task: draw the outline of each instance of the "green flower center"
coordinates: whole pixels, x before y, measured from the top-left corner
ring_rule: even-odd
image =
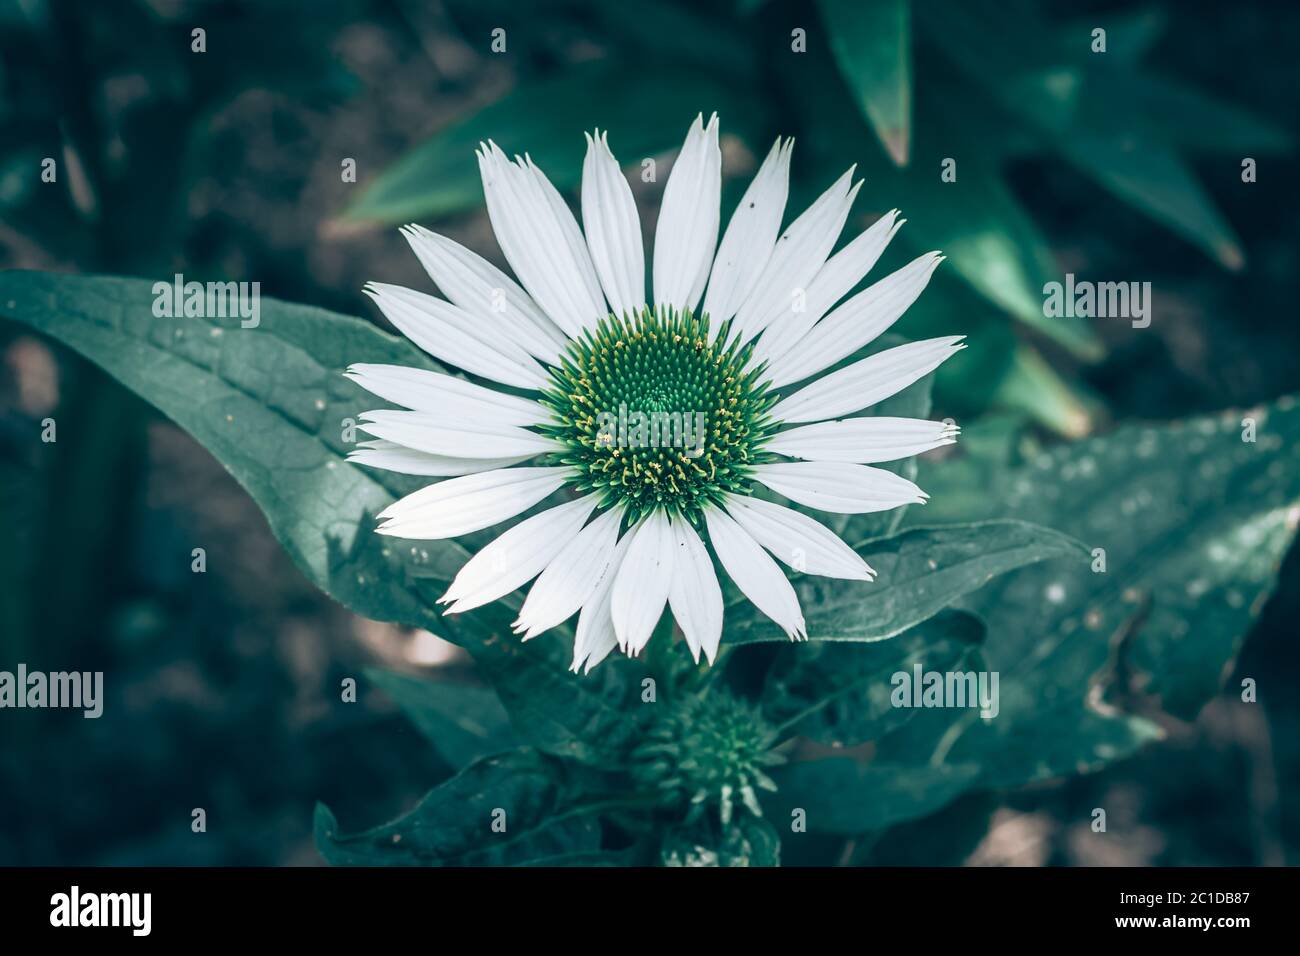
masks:
[[[570,345],[541,400],[553,411],[553,420],[541,429],[567,446],[557,460],[578,470],[575,489],[600,495],[602,508],[622,503],[630,522],[661,506],[696,520],[704,507],[718,503],[727,492],[747,493],[752,466],[768,459],[760,449],[775,427],[767,414],[776,399],[758,379],[759,369],[745,370],[753,348],[726,344],[726,324],[710,344],[708,316],[645,309],[634,317],[609,316]]]

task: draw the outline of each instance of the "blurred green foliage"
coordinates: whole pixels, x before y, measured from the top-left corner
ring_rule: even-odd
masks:
[[[727,0],[646,2],[446,0],[437,19],[414,1],[0,0],[0,240],[12,259],[54,270],[261,279],[290,297],[359,312],[359,295],[320,268],[303,245],[262,243],[274,215],[244,224],[236,211],[193,217],[194,193],[228,162],[217,119],[239,98],[263,92],[323,114],[360,102],[376,113],[394,102],[393,91],[366,86],[338,55],[339,37],[373,29],[405,59],[432,59],[442,83],[426,93],[434,120],[402,131],[405,154],[380,171],[365,163],[357,197],[310,210],[311,225],[387,226],[414,218],[464,227],[483,205],[472,148],[483,138],[533,156],[570,195],[579,182],[583,130],[599,124],[629,167],[674,150],[694,113],[717,110],[736,157],[723,202],[735,202],[757,157],[778,134],[797,137],[791,207],[797,210],[853,162],[867,181],[855,227],[896,206],[908,219],[897,255],[941,248],[950,260],[899,328],[909,336],[966,332],[970,348],[933,382],[938,413],[962,418],[963,441],[943,462],[923,462],[926,508],[844,522],[836,529],[903,580],[869,608],[801,581],[830,633],[866,642],[739,643],[762,625],[739,618],[728,663],[701,677],[658,639],[644,661],[611,660],[583,681],[568,675],[565,639],[504,640],[508,609],[487,609],[450,628],[429,606],[475,543],[389,548],[369,531],[371,514],[414,483],[347,464],[333,424],[362,400],[336,372],[353,360],[430,362],[365,323],[308,306],[271,305],[261,334],[220,337],[218,327],[162,328],[146,320],[149,281],[0,277],[0,313],[70,346],[113,374],[60,351],[60,444],[32,455],[29,422],[0,421],[0,565],[11,586],[0,601],[0,652],[110,655],[140,617],[123,610],[139,580],[129,572],[151,412],[122,382],[188,430],[241,481],[307,578],[361,615],[429,628],[469,648],[491,689],[373,672],[369,685],[392,698],[454,774],[401,820],[349,837],[321,806],[314,835],[323,855],[337,862],[522,863],[934,861],[915,839],[949,805],[967,848],[982,829],[985,792],[1115,763],[1160,734],[1150,700],[1187,719],[1213,694],[1273,587],[1295,531],[1297,416],[1286,399],[1261,412],[1259,441],[1241,442],[1238,417],[1205,416],[1186,424],[1133,426],[1046,451],[1047,432],[1080,437],[1111,416],[1181,414],[1224,404],[1216,388],[1189,384],[1087,321],[1045,318],[1041,289],[1080,261],[1142,279],[1154,246],[1185,265],[1200,312],[1224,314],[1233,334],[1203,346],[1230,373],[1231,346],[1251,354],[1241,392],[1274,398],[1293,363],[1268,380],[1250,377],[1285,346],[1293,305],[1268,297],[1294,274],[1294,253],[1245,256],[1252,235],[1219,209],[1243,158],[1291,151],[1293,134],[1262,118],[1295,82],[1267,76],[1250,108],[1184,76],[1211,74],[1215,37],[1192,43],[1181,3],[1058,5],[1027,0]],[[782,839],[761,820],[672,828],[626,791],[624,758],[645,717],[633,703],[647,674],[658,678],[668,702],[725,681],[754,698],[784,735],[812,748],[782,770],[767,821],[803,807],[814,821],[805,840]],[[881,676],[918,663],[927,668],[994,666],[1007,674],[1000,722],[893,708],[880,698]],[[517,840],[490,848],[450,816],[507,802],[522,827]],[[1232,19],[1272,68],[1271,15],[1249,6]],[[1110,568],[1098,576],[1046,525],[1107,550]],[[916,388],[882,414],[929,415],[929,391]],[[292,165],[266,191],[295,189],[306,173]],[[1176,49],[1148,67],[1168,31],[1181,25]],[[445,42],[480,52],[459,72]],[[43,159],[58,161],[58,185],[39,181]],[[261,148],[274,153],[286,131],[273,123]],[[507,52],[487,52],[495,28],[506,29]],[[929,546],[947,548],[939,569],[923,566]],[[36,605],[44,582],[57,582],[59,600]],[[197,23],[214,53],[190,52]],[[0,322],[0,346],[21,327]]]
[[[915,310],[922,335],[934,328],[968,333],[974,355],[939,372],[940,397],[964,415],[996,406],[1013,408],[1068,436],[1088,432],[1098,409],[1078,381],[1064,380],[1035,353],[1035,342],[1049,341],[1086,363],[1103,357],[1103,344],[1084,322],[1044,317],[1042,286],[1063,276],[1031,210],[1017,196],[1010,165],[1027,157],[1054,156],[1176,234],[1226,269],[1240,269],[1245,261],[1239,240],[1186,162],[1189,151],[1250,156],[1289,148],[1288,134],[1240,107],[1142,67],[1142,55],[1159,35],[1164,19],[1158,8],[1138,8],[1084,22],[1049,17],[1049,6],[1027,0],[940,0],[914,5],[906,0],[824,0],[814,6],[644,3],[625,15],[621,5],[575,0],[545,0],[527,6],[493,3],[456,4],[469,34],[504,28],[507,43],[531,43],[541,21],[582,19],[605,55],[573,67],[548,70],[436,133],[372,181],[347,216],[389,223],[444,216],[479,206],[482,197],[472,151],[479,141],[495,138],[507,151],[529,152],[562,189],[576,187],[583,160],[579,128],[608,127],[615,152],[628,164],[675,147],[694,112],[718,110],[725,130],[759,156],[777,134],[797,138],[793,208],[853,162],[865,178],[868,211],[898,206],[909,219],[901,238],[915,250],[942,249],[959,283],[940,279]],[[1020,338],[1007,333],[1007,316],[1033,332]],[[701,55],[700,44],[718,40],[716,55]]]

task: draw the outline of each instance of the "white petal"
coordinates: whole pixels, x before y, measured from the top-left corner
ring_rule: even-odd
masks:
[[[618,643],[613,624],[611,608],[613,587],[637,525],[628,531],[619,542],[607,569],[600,577],[592,594],[582,607],[575,632],[574,657],[571,669],[576,672],[585,665],[584,673],[589,673],[591,669],[608,655]]]
[[[845,415],[869,406],[902,390],[933,370],[965,346],[959,343],[964,336],[949,336],[904,344],[878,353],[851,364],[809,384],[778,402],[769,414],[778,421],[791,422],[821,421]]]
[[[944,258],[938,252],[932,252],[919,257],[901,269],[873,284],[838,308],[819,323],[780,359],[772,364],[771,383],[777,387],[806,378],[851,355],[887,330],[915,301],[926,286],[934,270]]]
[[[375,302],[389,321],[417,346],[440,360],[463,370],[506,384],[529,389],[545,388],[549,380],[540,365],[517,344],[505,341],[483,326],[483,322],[461,309],[435,297],[393,285],[370,283],[364,290]]]
[[[678,516],[671,520],[673,541],[672,580],[668,599],[673,616],[680,627],[697,664],[702,650],[711,664],[715,659],[721,636],[724,612],[722,593],[709,555],[697,532],[684,517]]]
[[[383,399],[413,410],[442,413],[450,417],[469,417],[502,425],[528,426],[541,424],[551,417],[550,412],[536,401],[499,392],[451,375],[405,366],[374,364],[353,364],[344,374],[363,388]]]
[[[861,184],[851,185],[854,168],[850,168],[803,213],[782,234],[759,280],[737,313],[731,336],[743,344],[757,335],[778,318],[792,314],[806,296],[809,285],[825,263],[839,236]]]
[[[778,138],[738,204],[720,244],[712,269],[703,309],[710,317],[710,339],[715,338],[719,324],[733,317],[752,290],[772,254],[780,228],[788,194],[789,169],[793,140],[782,141]]]
[[[486,604],[514,591],[542,572],[566,545],[576,537],[596,504],[596,496],[590,495],[560,505],[530,517],[504,532],[481,550],[461,569],[439,602],[451,604],[444,613],[460,613]]]
[[[831,530],[810,517],[780,505],[757,498],[729,495],[726,502],[727,511],[741,527],[761,545],[794,570],[808,574],[841,579],[870,581],[875,573],[860,556]]]
[[[526,153],[522,161],[517,159],[520,167],[531,174],[538,190],[548,204],[563,237],[567,250],[582,276],[584,299],[584,317],[582,323],[584,328],[594,327],[595,323],[608,314],[608,308],[590,257],[589,249],[573,213],[559,192],[541,170],[533,162]],[[594,318],[585,318],[587,309],[595,309]]]
[[[568,467],[524,467],[497,470],[454,478],[427,486],[390,504],[379,516],[386,522],[377,529],[378,533],[417,539],[445,539],[477,531],[513,517],[533,506],[558,489],[574,473]]]
[[[587,135],[588,147],[583,169],[581,194],[583,223],[593,263],[613,313],[619,315],[640,310],[645,304],[645,263],[640,221],[631,189],[607,143],[607,135],[597,131],[596,136]]]
[[[805,460],[863,463],[887,462],[918,455],[938,447],[954,443],[959,430],[946,422],[881,416],[856,418],[807,425],[776,433],[765,445],[766,449],[775,453]]]
[[[795,462],[766,464],[754,467],[753,474],[756,480],[793,501],[818,510],[837,513],[867,513],[887,510],[907,504],[924,503],[927,497],[914,483],[889,471],[864,465],[840,462]]]
[[[478,154],[489,217],[498,242],[520,281],[540,308],[571,338],[606,315],[603,295],[587,248],[571,212],[548,180],[528,161],[511,162],[493,142],[482,146]]]
[[[556,440],[514,425],[503,425],[431,412],[396,410],[376,410],[363,413],[358,428],[378,438],[433,455],[470,458],[520,458],[564,450],[565,446]]]
[[[711,543],[720,563],[745,596],[762,612],[778,624],[792,640],[806,639],[806,626],[795,591],[783,572],[750,535],[718,508],[709,508],[704,512]]]
[[[622,514],[620,509],[611,508],[599,516],[567,543],[532,586],[513,627],[527,640],[563,622],[575,613],[590,599],[614,556]]]
[[[436,477],[449,477],[467,475],[490,470],[506,468],[532,457],[531,455],[514,458],[494,459],[480,459],[434,455],[418,451],[390,442],[379,440],[366,440],[358,443],[358,447],[346,456],[349,462],[403,474]]]
[[[702,124],[702,116],[697,116],[673,165],[664,190],[656,231],[653,254],[654,304],[680,310],[693,309],[699,303],[713,258],[720,220],[721,168],[717,115],[713,114],[706,129]]]
[[[891,239],[906,220],[897,219],[898,210],[893,210],[883,216],[827,261],[809,286],[804,311],[785,314],[768,326],[757,341],[750,365],[755,365],[764,361],[775,362],[801,341],[820,319],[864,277],[876,263]]]
[[[651,636],[667,602],[672,580],[672,561],[675,539],[667,515],[661,510],[656,510],[646,517],[633,532],[633,539],[619,569],[612,596],[611,613],[619,646],[631,656],[639,653]]]
[[[541,310],[515,281],[482,257],[450,239],[415,224],[404,226],[401,231],[429,275],[449,301],[468,312],[498,326],[499,332],[519,344],[529,353],[550,364],[555,364],[567,342],[565,335]]]

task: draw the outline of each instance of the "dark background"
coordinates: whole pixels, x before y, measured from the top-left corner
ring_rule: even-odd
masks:
[[[325,800],[345,824],[369,824],[401,811],[447,771],[377,691],[344,705],[339,682],[375,664],[420,674],[435,666],[474,676],[462,653],[429,635],[355,618],[306,583],[271,536],[262,515],[219,465],[187,436],[80,358],[0,322],[0,668],[105,670],[104,717],[85,721],[78,712],[8,711],[0,714],[0,864],[318,864],[310,833],[313,802]],[[370,179],[428,135],[516,87],[593,56],[624,57],[633,70],[641,49],[606,29],[587,3],[558,3],[524,21],[524,53],[490,56],[487,35],[503,4],[385,0],[300,3],[0,0],[0,266],[165,277],[173,272],[261,281],[263,294],[374,317],[359,289],[368,278],[420,286],[420,269],[396,231],[341,217]],[[1120,323],[1098,324],[1110,354],[1088,368],[1040,342],[1052,366],[1086,398],[1096,431],[1127,419],[1159,420],[1271,399],[1300,386],[1294,149],[1260,160],[1260,188],[1242,190],[1235,156],[1193,160],[1207,190],[1242,240],[1247,267],[1230,272],[1052,158],[1017,159],[1008,178],[1064,267],[1154,283],[1160,317],[1148,335]],[[1283,864],[1300,860],[1300,698],[1266,698],[1250,720],[1212,700],[1193,724],[1171,724],[1169,740],[1101,773],[1009,794],[974,796],[906,830],[876,856],[902,863],[1059,864]],[[1048,8],[1083,20],[1153,8],[1164,20],[1146,62],[1296,134],[1300,6],[1265,2],[1151,4],[1077,3]],[[1300,687],[1296,627],[1300,562],[1294,553],[1233,674],[1267,674]],[[817,17],[799,3],[752,3],[742,40],[755,43]],[[496,254],[484,215],[466,212],[439,220],[439,227],[479,251]],[[937,415],[997,413],[996,402],[969,401],[953,386],[938,396]],[[1089,809],[1105,803],[1115,841],[1084,840]],[[38,442],[41,419],[87,423],[52,446]],[[678,39],[650,10],[641,41],[671,47]],[[60,185],[40,184],[40,159],[60,157]],[[191,26],[208,29],[209,54],[189,53]],[[340,158],[357,158],[359,184],[340,182]],[[190,573],[191,548],[207,549],[207,573]],[[207,833],[191,832],[191,810],[207,810]],[[796,149],[793,179],[809,174]],[[702,4],[730,16],[735,4]]]

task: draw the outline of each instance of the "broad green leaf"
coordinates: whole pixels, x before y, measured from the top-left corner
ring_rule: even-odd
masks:
[[[766,678],[762,696],[764,715],[776,726],[826,745],[855,746],[889,733],[916,714],[916,709],[894,707],[891,702],[892,676],[899,672],[911,673],[917,664],[925,671],[964,671],[977,669],[985,628],[975,616],[961,612],[943,612],[891,640],[864,644],[822,641],[782,648]]]
[[[427,680],[387,671],[371,669],[366,671],[366,677],[392,699],[453,769],[460,769],[479,758],[516,747],[518,742],[509,724],[509,718],[497,695],[488,689],[450,680]]]
[[[419,484],[402,476],[352,465],[345,460],[344,423],[375,402],[341,374],[353,362],[385,362],[427,368],[437,367],[411,345],[362,321],[315,308],[261,299],[259,327],[242,329],[239,319],[161,318],[153,316],[153,284],[147,280],[10,272],[0,274],[0,314],[47,334],[89,358],[180,425],[215,456],[264,509],[273,532],[311,581],[366,617],[428,628],[454,640],[433,605],[438,582],[448,582],[468,554],[455,542],[402,542],[373,535],[373,514]]]
[[[482,759],[428,793],[412,811],[387,824],[354,834],[342,834],[331,810],[318,803],[314,821],[315,844],[326,861],[335,865],[396,866],[440,866],[521,865],[561,855],[598,851],[600,834],[598,822],[590,815],[564,809],[553,771],[534,751],[520,750]]]
[[[821,0],[820,7],[836,62],[856,100],[895,164],[905,167],[909,158],[911,119],[911,0]]]
[[[934,813],[906,821],[884,830],[868,834],[858,839],[849,862],[854,866],[961,866],[989,833],[993,815],[999,809],[1000,801],[991,793],[968,793]]]
[[[893,637],[928,618],[999,575],[1024,565],[1055,558],[1086,566],[1087,554],[1077,541],[1050,529],[1020,521],[994,521],[932,528],[915,528],[887,538],[852,544],[878,575],[872,583],[813,577],[797,578],[795,585],[811,640],[842,641],[878,641]],[[729,611],[726,642],[787,641],[781,629],[748,604]]]
[[[1134,694],[1186,720],[1219,688],[1228,665],[1275,584],[1278,565],[1293,542],[1300,515],[1300,414],[1295,399],[1285,397],[1270,407],[1201,418],[1163,427],[1138,425],[1036,455],[1025,466],[1005,467],[1005,445],[984,444],[987,461],[936,470],[955,486],[977,483],[985,494],[966,496],[966,516],[999,515],[1053,521],[1105,553],[1105,571],[1093,571],[1094,561],[1027,568],[1005,576],[961,604],[986,622],[985,668],[999,674],[999,713],[988,721],[968,712],[928,709],[875,743],[872,765],[883,773],[934,774],[933,787],[944,787],[948,766],[980,768],[967,789],[1005,788],[1099,768],[1162,736],[1158,725],[1125,709]],[[1256,424],[1256,441],[1242,441],[1245,418]],[[1268,675],[1262,675],[1260,693],[1267,693]]]
[[[560,191],[578,185],[584,154],[583,132],[598,127],[609,132],[610,149],[627,164],[680,147],[695,114],[718,111],[728,133],[736,134],[748,127],[750,110],[729,87],[708,76],[671,68],[649,75],[620,63],[601,62],[572,70],[553,79],[522,85],[499,101],[457,121],[413,149],[374,179],[347,213],[349,219],[396,223],[418,218],[435,218],[483,204],[476,150],[480,143],[491,139],[510,155],[528,153]]]
[[[404,541],[375,535],[373,515],[423,482],[347,463],[342,424],[376,402],[341,374],[354,361],[437,368],[411,345],[359,320],[318,309],[261,298],[260,325],[245,330],[237,319],[157,318],[152,314],[153,284],[146,280],[10,272],[0,274],[0,313],[53,337],[94,361],[189,432],[230,471],[266,514],[270,527],[308,579],[355,612],[370,618],[426,628],[468,648],[511,712],[517,731],[542,748],[598,763],[614,760],[618,738],[632,662],[612,660],[587,679],[567,672],[570,647],[561,634],[549,634],[522,645],[509,631],[510,609],[497,605],[460,616],[453,630],[433,604],[469,554],[455,541]],[[602,728],[589,743],[579,735]]]
[[[951,764],[938,767],[918,766],[882,766],[837,756],[791,763],[773,771],[779,789],[764,801],[765,815],[775,820],[790,821],[795,810],[802,810],[808,835],[833,834],[853,835],[879,829],[935,811],[970,787],[978,779],[979,767],[974,764]]]
[[[1067,566],[1017,573],[971,599],[970,606],[984,617],[991,633],[1007,635],[988,644],[991,667],[1002,657],[1027,667],[1031,658],[1042,663],[1020,678],[1041,692],[1048,686],[1039,668],[1051,664],[1072,670],[1056,682],[1073,687],[1077,704],[1084,687],[1079,681],[1107,665],[1110,636],[1125,635],[1124,668],[1144,694],[1154,695],[1174,714],[1189,719],[1220,686],[1224,669],[1274,586],[1277,568],[1293,539],[1300,514],[1300,413],[1289,396],[1271,406],[1201,418],[1164,427],[1134,426],[1039,455],[1023,467],[997,475],[989,484],[981,513],[1051,521],[1078,536],[1089,549],[1105,549],[1105,572],[1093,573],[1096,558],[1074,569]],[[1255,441],[1243,441],[1245,419],[1255,422]]]

